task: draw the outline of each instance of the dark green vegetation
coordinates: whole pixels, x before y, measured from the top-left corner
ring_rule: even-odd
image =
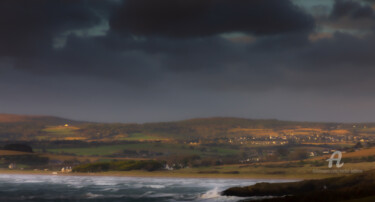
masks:
[[[105,162],[101,162],[85,164],[77,166],[73,168],[73,172],[95,172],[114,171],[124,171],[139,170],[154,171],[159,170],[164,168],[165,163],[163,162],[153,160],[141,161],[129,160],[127,161],[121,161]]]
[[[6,167],[10,164],[15,164],[19,166],[20,167],[40,168],[45,166],[49,163],[49,159],[48,157],[44,157],[37,155],[8,155],[6,156],[2,156],[2,161],[4,165],[2,165]]]
[[[354,174],[346,176],[316,180],[306,180],[298,182],[286,183],[258,183],[252,186],[244,187],[236,187],[225,190],[222,194],[229,196],[240,196],[244,197],[257,196],[278,196],[277,198],[262,200],[263,201],[283,201],[287,202],[296,201],[344,201],[371,197],[375,197],[375,170],[371,170],[363,173]]]
[[[31,153],[33,152],[32,148],[28,145],[24,144],[8,144],[3,147],[4,150],[18,151],[23,152],[27,152]]]

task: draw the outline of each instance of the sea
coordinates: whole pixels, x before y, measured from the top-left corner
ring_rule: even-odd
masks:
[[[179,178],[159,178],[96,176],[71,176],[37,175],[28,175],[0,174],[0,201],[88,201],[125,202],[182,201],[237,201],[245,199],[260,199],[255,197],[246,198],[221,196],[221,192],[229,187],[238,186],[245,186],[252,185],[259,182],[286,182],[291,180],[233,179]]]

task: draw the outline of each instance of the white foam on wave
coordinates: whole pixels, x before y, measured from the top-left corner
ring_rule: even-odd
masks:
[[[163,185],[162,185],[146,185],[145,187],[156,189],[162,189],[167,187]]]
[[[108,198],[133,198],[138,200],[141,198],[160,198],[160,201],[217,201],[237,201],[241,198],[221,196],[221,191],[234,186],[245,186],[254,184],[258,182],[280,182],[280,180],[230,179],[211,179],[163,178],[119,177],[85,176],[54,176],[32,175],[0,175],[0,190],[7,190],[9,197],[19,197],[17,190],[26,190],[26,193],[32,193],[31,190],[44,190],[51,195],[55,195],[67,199],[80,197],[105,199]],[[38,192],[35,196],[45,198],[50,198],[43,193]],[[69,191],[69,195],[60,194],[65,190]],[[24,197],[34,197],[34,194],[28,194]],[[5,196],[0,196],[0,202]],[[17,191],[17,196],[14,195]]]
[[[117,184],[118,183],[111,181],[107,181],[102,180],[98,181],[94,181],[93,183],[94,185],[103,186],[116,186]]]
[[[213,189],[208,191],[200,196],[200,198],[205,199],[209,199],[221,197],[220,192],[218,187],[216,187]]]

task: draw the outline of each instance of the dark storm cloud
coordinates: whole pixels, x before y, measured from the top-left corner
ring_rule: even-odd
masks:
[[[308,65],[313,66],[315,70],[324,69],[333,69],[338,71],[348,68],[353,68],[353,70],[359,71],[362,69],[373,69],[372,67],[375,61],[375,41],[374,34],[364,38],[359,38],[348,34],[338,33],[334,34],[332,39],[321,40],[321,41],[314,43],[309,47],[308,46],[308,51],[304,53],[305,57],[300,59]]]
[[[136,70],[138,65],[145,65],[147,60],[139,58],[139,55],[130,54],[122,54],[121,52],[109,51],[100,43],[101,37],[87,37],[83,36],[79,37],[71,31],[88,29],[92,27],[97,26],[111,14],[113,7],[117,5],[116,1],[80,0],[59,0],[55,1],[45,0],[37,0],[33,1],[23,0],[6,0],[0,2],[0,58],[5,58],[11,62],[13,67],[37,74],[45,75],[48,74],[60,75],[58,74],[102,77],[107,78],[127,74],[132,75],[132,68]],[[54,48],[55,40],[60,37],[65,37],[65,45],[59,49]]]
[[[366,34],[373,31],[375,27],[375,13],[373,8],[370,4],[359,1],[347,0],[335,0],[332,10],[331,14],[326,18],[320,19],[321,23],[330,27],[334,29],[344,29],[357,32],[359,34]]]
[[[314,21],[311,16],[304,13],[297,7],[287,0],[255,0],[251,1],[243,0],[234,0],[230,1],[222,0],[166,0],[162,1],[146,0],[127,0],[123,5],[111,19],[110,24],[113,30],[120,32],[146,36],[185,37],[208,36],[225,33],[236,32],[241,32],[250,33],[256,35],[268,35],[300,31],[312,30],[314,26]]]
[[[335,31],[332,36],[309,44],[294,54],[289,63],[290,67],[288,71],[289,76],[287,76],[290,86],[297,86],[302,89],[313,89],[323,91],[339,93],[362,94],[375,91],[373,87],[375,83],[372,78],[375,73],[373,65],[375,62],[375,35],[374,31],[375,25],[374,11],[372,7],[359,1],[343,0],[336,0],[328,20],[331,28],[343,29],[343,31]]]
[[[157,66],[152,55],[146,55],[142,52],[134,50],[126,51],[116,51],[109,48],[104,42],[106,37],[80,37],[72,35],[68,37],[64,48],[47,52],[33,57],[26,57],[16,60],[14,64],[17,69],[23,69],[38,75],[53,76],[63,76],[67,77],[74,76],[94,78],[102,80],[116,80],[132,86],[139,86],[150,85],[150,82],[158,78]]]
[[[17,0],[4,3],[1,26],[8,28],[0,34],[1,40],[6,46],[0,47],[1,55],[9,57],[15,68],[41,75],[77,76],[119,81],[125,84],[138,87],[154,86],[160,83],[170,82],[177,85],[219,90],[260,91],[275,88],[324,90],[324,86],[339,87],[349,80],[356,86],[361,87],[361,74],[365,80],[373,73],[371,67],[374,62],[374,42],[372,35],[360,39],[354,36],[337,33],[331,38],[313,42],[308,39],[309,34],[313,33],[314,19],[287,0],[243,1],[214,1],[202,0],[185,1],[175,0],[171,1],[129,0],[120,5],[113,1],[37,1],[32,4]],[[109,20],[110,30],[102,36],[79,36],[67,33],[65,45],[57,49],[52,47],[52,40],[63,33],[70,30],[88,28],[98,25],[103,16]],[[357,18],[370,18],[367,6],[362,6],[352,1],[336,1],[330,20],[346,17]],[[240,32],[257,35],[252,43],[237,43],[220,35],[228,32]],[[120,6],[117,10],[114,5]]]
[[[289,56],[289,62],[285,62],[289,65],[285,72],[286,86],[298,88],[302,90],[314,89],[316,91],[336,93],[361,93],[365,94],[375,91],[373,87],[375,83],[372,78],[375,73],[373,66],[375,62],[375,39],[373,35],[361,38],[348,34],[338,32],[334,34],[332,38],[321,40],[303,48]]]
[[[373,107],[375,50],[374,17],[373,7],[358,2],[338,0],[332,5],[324,1],[324,6],[332,7],[332,14],[313,17],[304,10],[287,0],[160,0],[112,0],[108,1],[94,0],[5,0],[0,2],[0,108],[0,112],[37,114],[42,113],[59,115],[73,118],[106,121],[158,121],[207,116],[237,116],[257,118],[273,118],[307,120],[373,120]],[[311,4],[310,0],[301,0],[298,5]]]
[[[234,1],[229,4],[225,1],[163,1],[155,5],[155,1],[126,1],[119,10],[115,9],[116,1],[58,1],[38,0],[33,2],[25,0],[1,1],[1,26],[5,29],[0,34],[0,56],[6,56],[12,59],[15,68],[22,69],[38,74],[59,74],[89,76],[111,79],[142,82],[149,81],[171,72],[183,72],[209,70],[216,74],[231,66],[248,62],[246,54],[245,46],[236,44],[217,36],[212,36],[201,39],[194,36],[202,36],[215,35],[227,32],[247,32],[259,35],[274,35],[277,39],[279,34],[291,36],[296,32],[303,31],[303,36],[315,26],[312,17],[304,13],[290,2],[286,0],[248,1]],[[106,36],[77,36],[69,31],[97,26],[104,17],[109,18],[111,27]],[[153,30],[156,32],[144,33],[147,37],[140,37],[134,34],[130,28],[136,24],[135,17],[142,21],[137,23],[148,30]],[[58,49],[53,48],[53,40],[66,34],[64,45]],[[286,40],[277,46],[285,46],[290,43],[296,43],[297,40]],[[181,39],[164,37],[175,34],[187,38]],[[160,28],[154,27],[153,23],[149,22],[152,17]],[[122,18],[129,15],[135,18]],[[270,42],[270,46],[278,43]],[[160,10],[153,10],[155,7]]]
[[[68,1],[60,0],[55,1],[45,0],[35,0],[31,1],[27,0],[4,0],[0,2],[0,45],[0,56],[25,56],[34,55],[51,47],[53,38],[65,31],[93,26],[94,24],[98,23],[99,19],[96,15],[87,5],[85,1],[67,0]]]
[[[333,5],[333,10],[331,14],[331,18],[336,19],[346,17],[355,19],[366,18],[372,18],[374,17],[374,13],[372,7],[369,5],[363,5],[359,2],[358,1],[346,0],[336,0],[334,6]]]

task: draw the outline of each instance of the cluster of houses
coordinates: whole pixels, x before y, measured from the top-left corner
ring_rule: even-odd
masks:
[[[213,143],[221,143],[243,145],[284,145],[290,143],[312,144],[317,143],[321,144],[334,143],[355,143],[360,142],[364,143],[369,142],[375,142],[375,136],[350,135],[331,135],[327,133],[317,134],[293,135],[284,135],[276,136],[266,135],[262,136],[246,135],[234,137],[223,137],[212,139],[194,139],[184,143],[186,143],[193,146],[202,144]]]
[[[15,163],[10,163],[12,164],[9,164],[8,168],[11,169],[16,169],[17,167]]]
[[[72,168],[70,166],[68,167],[63,167],[61,170],[62,173],[67,173],[72,172]]]
[[[65,167],[61,168],[60,172],[61,171],[63,173],[68,173],[72,172],[72,167],[70,166]],[[17,165],[14,163],[10,163],[8,166],[8,168],[14,170],[12,169],[17,169]],[[44,171],[48,171],[48,169],[44,169]],[[35,169],[33,170],[37,170],[39,169]],[[55,172],[54,172],[54,173],[58,174]]]

